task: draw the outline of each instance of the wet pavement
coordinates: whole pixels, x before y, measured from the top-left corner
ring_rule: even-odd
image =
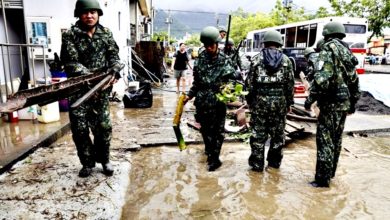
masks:
[[[344,136],[344,142],[338,171],[329,189],[316,189],[307,185],[314,175],[316,153],[314,136],[290,143],[285,150],[283,164],[279,170],[269,169],[262,173],[255,173],[249,170],[247,163],[251,148],[243,142],[225,143],[221,152],[222,167],[215,172],[207,172],[203,145],[194,143],[201,140],[198,132],[185,125],[185,120],[192,120],[194,108],[191,103],[187,104],[183,115],[182,130],[188,143],[188,150],[180,151],[177,146],[160,143],[174,144],[176,140],[172,127],[172,120],[178,95],[174,92],[173,81],[169,80],[168,85],[154,91],[153,107],[145,109],[124,109],[122,103],[112,103],[113,135],[111,157],[115,170],[114,177],[106,178],[101,172],[101,166],[97,165],[92,176],[84,180],[77,176],[80,166],[70,132],[48,147],[41,148],[16,164],[12,169],[0,176],[0,217],[7,219],[41,219],[45,218],[86,219],[275,219],[349,219],[364,218],[383,219],[389,216],[390,194],[387,184],[390,180],[388,169],[390,162],[390,138],[389,133],[377,136],[370,134],[369,130],[388,131],[390,115],[375,116],[360,114],[348,117],[346,132],[350,129],[360,130],[365,136]],[[12,143],[17,148],[19,141],[14,128],[4,131],[8,146]],[[20,131],[24,137],[38,132],[33,129]],[[55,130],[54,124],[37,124],[47,127],[47,132]],[[154,143],[156,147],[140,148],[148,143]],[[10,127],[9,123],[3,123],[0,127]],[[41,139],[48,134],[38,133]],[[29,126],[18,126],[25,130]],[[66,120],[59,123],[66,126]]]
[[[390,65],[373,65],[365,64],[364,68],[365,68],[366,73],[390,73]]]

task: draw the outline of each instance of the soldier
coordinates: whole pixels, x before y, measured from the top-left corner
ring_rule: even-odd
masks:
[[[307,65],[305,71],[304,70],[305,75],[305,79],[309,81],[310,83],[313,79],[313,77],[315,69],[315,63],[316,63],[318,58],[318,54],[315,50],[314,48],[309,47],[304,50],[304,55],[307,61]]]
[[[74,16],[80,18],[74,25],[62,35],[61,57],[62,61],[65,65],[65,70],[70,77],[86,74],[96,70],[105,70],[109,67],[119,62],[119,49],[113,38],[112,32],[108,29],[99,24],[99,16],[103,16],[103,12],[99,4],[96,0],[77,0],[74,12]],[[118,72],[110,82],[110,86],[86,101],[77,108],[69,110],[69,115],[71,126],[72,136],[75,143],[80,161],[83,166],[79,173],[79,177],[87,177],[91,174],[96,162],[101,163],[103,168],[103,173],[108,176],[113,175],[113,168],[109,160],[109,150],[112,133],[112,126],[110,121],[108,96],[112,89],[112,84],[116,83],[120,76]],[[82,88],[81,92],[76,95],[68,98],[71,104],[87,92],[90,88]],[[90,128],[95,139],[92,141],[89,135]]]
[[[345,36],[345,28],[341,23],[335,22],[330,22],[324,26],[322,34],[326,43],[322,45],[318,60],[313,82],[310,88],[310,94],[305,102],[305,108],[309,109],[311,104],[316,101],[320,109],[320,113],[318,119],[316,135],[317,153],[317,158],[315,180],[310,183],[313,187],[329,187],[330,179],[335,176],[336,170],[341,148],[342,135],[347,114],[355,112],[355,105],[358,100],[360,95],[358,78],[354,68],[358,62],[345,43],[341,41]]]
[[[235,72],[232,66],[230,58],[218,49],[219,35],[218,29],[209,25],[203,29],[200,35],[200,40],[204,45],[205,49],[200,53],[198,59],[194,62],[193,74],[194,78],[192,86],[187,96],[184,101],[185,103],[195,97],[194,104],[196,108],[195,119],[202,125],[200,130],[205,144],[205,154],[207,155],[208,169],[210,171],[214,171],[220,167],[222,163],[219,158],[221,148],[224,138],[224,129],[226,113],[226,105],[217,99],[216,94],[220,92],[222,86],[231,79],[234,79],[234,74]]]
[[[250,138],[251,154],[248,161],[253,171],[262,172],[264,168],[264,157],[265,143],[270,135],[270,145],[267,157],[268,167],[279,168],[283,157],[282,149],[285,143],[284,131],[286,120],[286,115],[294,101],[293,98],[294,76],[293,69],[291,62],[287,56],[283,54],[280,48],[283,43],[281,33],[273,31],[267,31],[264,35],[264,49],[257,55],[253,57],[249,75],[246,80],[247,87],[249,92],[247,100],[251,111],[251,119],[250,124],[252,129],[252,133]]]

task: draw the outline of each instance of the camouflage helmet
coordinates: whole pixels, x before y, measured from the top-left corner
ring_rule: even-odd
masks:
[[[212,26],[206,26],[201,32],[200,36],[200,40],[203,44],[208,45],[219,42],[220,40],[219,35],[220,37],[218,29]]]
[[[263,43],[264,41],[264,43],[268,42],[272,42],[276,43],[280,46],[284,45],[283,44],[282,36],[281,36],[280,32],[273,30],[269,30],[271,31],[267,31],[264,35]]]
[[[323,46],[325,42],[324,38],[322,38],[319,40],[318,41],[316,45],[316,50],[319,51],[320,51],[322,46]]]
[[[74,17],[79,17],[84,11],[93,10],[97,10],[99,16],[102,16],[103,14],[103,12],[99,4],[96,0],[77,0],[76,3],[74,13]]]
[[[225,27],[224,26],[220,26],[219,28],[219,32],[227,32]]]
[[[234,42],[233,39],[229,38],[228,41],[228,45],[234,46]]]
[[[314,48],[310,47],[307,47],[304,51],[304,56],[307,57],[312,53],[316,53],[315,52]]]
[[[338,22],[333,21],[328,23],[324,26],[324,28],[322,34],[324,36],[326,36],[334,34],[338,34],[343,36],[343,37],[347,36],[345,34],[345,29],[344,25]]]

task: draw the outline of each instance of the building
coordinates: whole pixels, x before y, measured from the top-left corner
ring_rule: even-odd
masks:
[[[61,40],[61,33],[75,23],[77,19],[73,17],[74,8],[76,0],[0,0],[0,45],[1,49],[0,60],[0,72],[1,98],[0,102],[5,102],[7,96],[18,91],[20,84],[29,79],[30,85],[35,86],[40,80],[46,83],[45,79],[50,75],[48,64],[49,61],[54,59],[54,53],[60,54]],[[151,35],[152,25],[152,0],[98,0],[104,13],[100,20],[101,23],[111,29],[120,49],[120,57],[123,62],[130,63],[131,57],[131,52],[130,47],[142,39],[147,39]],[[126,67],[124,72],[131,71]]]

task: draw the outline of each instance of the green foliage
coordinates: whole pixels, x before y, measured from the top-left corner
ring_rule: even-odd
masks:
[[[283,7],[281,0],[277,0],[274,9],[268,14],[260,12],[254,13],[250,13],[244,12],[242,8],[239,8],[231,13],[232,17],[231,30],[230,37],[234,39],[235,42],[240,42],[240,40],[244,39],[249,31],[251,31],[279,25],[318,18],[322,17],[326,17],[332,15],[324,7],[320,7],[318,11],[314,14],[309,14],[305,13],[305,9],[303,7],[299,8],[295,7],[287,8]]]
[[[364,17],[368,19],[369,25],[369,30],[373,32],[370,38],[374,36],[381,36],[384,27],[390,27],[390,0],[375,0],[377,1],[369,0],[329,0],[333,9],[335,10],[336,14],[340,16],[344,15],[356,17]]]
[[[168,35],[167,32],[163,31],[161,32],[155,32],[152,37],[152,41],[157,41],[159,39],[161,41],[167,40],[168,39]]]
[[[185,43],[186,45],[197,46],[197,47],[201,46],[200,37],[200,35],[199,34],[195,34],[193,35],[188,39],[187,40]]]
[[[222,86],[221,90],[222,89],[220,93],[216,94],[218,100],[225,103],[237,101],[240,96],[244,96],[248,94],[248,92],[244,91],[243,90],[243,85],[239,84],[228,83],[223,86]]]

